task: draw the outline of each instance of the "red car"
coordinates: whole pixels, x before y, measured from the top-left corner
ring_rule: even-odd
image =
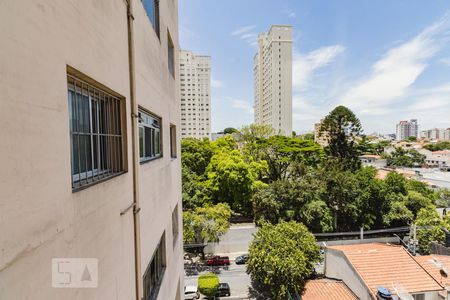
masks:
[[[207,265],[210,266],[221,266],[230,265],[230,261],[228,256],[215,256],[210,259],[207,260]]]

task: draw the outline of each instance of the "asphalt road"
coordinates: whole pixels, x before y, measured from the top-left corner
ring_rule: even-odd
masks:
[[[252,239],[252,236],[256,231],[254,224],[236,224],[231,226],[229,230],[225,235],[221,237],[220,242],[216,244],[208,246],[211,253],[229,256],[231,263],[227,271],[221,268],[221,273],[218,275],[220,282],[225,282],[230,285],[231,295],[230,297],[221,297],[221,299],[248,299],[248,294],[250,283],[250,276],[246,272],[245,265],[236,265],[234,261],[236,257],[244,253],[248,253],[248,246]],[[198,275],[194,276],[185,276],[185,285],[192,285],[197,286],[198,282]]]
[[[250,278],[248,274],[246,274],[245,265],[236,265],[233,261],[228,270],[221,269],[221,273],[219,275],[219,281],[228,283],[230,285],[231,295],[230,297],[221,297],[221,299],[248,299],[248,291],[250,284]],[[194,276],[185,276],[185,285],[192,285],[197,286],[198,280],[198,275]]]

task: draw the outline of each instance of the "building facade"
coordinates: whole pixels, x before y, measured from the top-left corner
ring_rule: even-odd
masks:
[[[414,137],[418,138],[419,137],[418,132],[418,124],[417,119],[412,119],[409,121],[400,121],[396,126],[396,139],[399,141],[405,140],[409,138],[410,137]]]
[[[183,266],[181,210],[180,121],[178,50],[178,0],[165,1],[113,0],[22,1],[4,0],[0,12],[1,32],[0,57],[0,124],[2,139],[0,162],[0,299],[157,299],[162,300],[183,299]]]
[[[185,138],[189,137],[194,138],[211,138],[211,59],[209,56],[193,54],[191,51],[181,50],[179,59],[180,63],[180,84],[181,106],[181,137]]]
[[[434,129],[425,130],[421,132],[421,137],[429,140],[440,141],[450,141],[450,128],[445,129],[443,128],[432,128]]]
[[[258,50],[254,58],[254,115],[256,124],[271,125],[278,134],[291,135],[292,131],[292,27],[284,25],[273,25],[267,33],[261,33],[258,38]]]

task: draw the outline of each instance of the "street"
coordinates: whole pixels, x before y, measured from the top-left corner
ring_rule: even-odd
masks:
[[[246,272],[245,265],[236,265],[233,261],[228,270],[221,269],[221,273],[219,274],[219,278],[220,282],[228,283],[230,285],[231,293],[231,297],[220,297],[223,299],[248,299],[248,289],[250,285],[250,277]],[[192,285],[197,286],[198,275],[193,276],[185,276],[185,286]]]
[[[220,282],[228,283],[230,285],[231,293],[231,297],[221,297],[224,299],[248,299],[248,292],[250,284],[250,277],[246,272],[245,265],[236,265],[234,261],[237,256],[248,252],[248,246],[252,239],[252,236],[256,231],[255,225],[250,223],[246,223],[242,224],[233,224],[225,235],[221,237],[220,242],[215,244],[208,245],[205,250],[208,253],[229,256],[231,263],[228,270],[221,268],[221,272],[219,275]],[[185,276],[185,285],[193,285],[197,287],[198,275],[193,276]]]

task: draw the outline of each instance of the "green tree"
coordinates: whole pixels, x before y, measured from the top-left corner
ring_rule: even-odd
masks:
[[[450,150],[450,141],[443,141],[441,142],[434,143],[432,144],[428,144],[423,147],[427,149],[428,150],[433,151]]]
[[[282,222],[276,225],[266,224],[261,227],[255,234],[249,248],[249,259],[247,263],[247,271],[253,280],[261,284],[264,288],[263,292],[268,293],[267,298],[274,299],[286,299],[288,293],[294,294],[300,296],[307,280],[313,272],[314,264],[320,259],[319,248],[316,243],[314,236],[308,232],[307,228],[302,224],[291,221],[292,222]]]
[[[198,288],[200,293],[208,297],[214,297],[218,290],[219,286],[219,279],[217,275],[213,273],[206,273],[208,274],[203,274],[199,276],[198,281]]]
[[[328,155],[335,158],[342,163],[344,167],[353,170],[353,171],[359,169],[360,165],[359,154],[358,148],[356,144],[356,138],[361,135],[362,129],[360,121],[351,110],[343,106],[338,106],[325,117],[320,126],[320,135],[325,137],[328,142],[328,146],[325,148]]]
[[[302,162],[308,165],[315,165],[323,159],[323,151],[321,147],[313,142],[308,140],[301,140],[297,138],[282,136],[271,136],[270,138],[260,141],[259,148],[261,158],[267,162],[269,173],[268,172],[269,181],[273,181],[285,179],[293,173],[291,168],[295,162]]]
[[[415,191],[408,191],[408,195],[404,196],[404,201],[406,205],[407,208],[413,213],[414,217],[416,216],[421,209],[428,207],[434,206],[432,200]]]
[[[196,208],[196,207],[200,207],[211,203],[211,193],[207,186],[204,175],[200,176],[193,172],[186,166],[182,164],[182,191],[183,209],[188,210],[192,210]]]
[[[189,169],[191,171],[200,176],[204,175],[207,167],[214,152],[213,148],[210,141],[206,139],[202,140],[192,138],[182,139],[181,148],[181,157],[182,165]]]
[[[219,241],[220,236],[226,233],[229,228],[229,220],[231,216],[231,210],[228,204],[220,203],[214,206],[198,207],[192,211],[183,211],[183,238],[185,243],[194,243],[215,242]]]
[[[424,165],[426,156],[421,154],[416,150],[412,149],[406,150],[400,147],[396,147],[394,152],[387,156],[387,166],[404,167],[412,167]]]
[[[404,226],[410,224],[414,218],[414,216],[412,212],[408,209],[405,202],[403,201],[394,201],[390,203],[390,207],[388,213],[383,216],[383,223],[391,227],[395,227]]]
[[[417,237],[419,244],[420,253],[425,254],[429,254],[431,249],[430,248],[430,243],[433,241],[439,242],[443,242],[445,238],[445,234],[442,228],[444,224],[443,220],[439,216],[434,206],[423,208],[418,212],[415,222],[417,226]]]
[[[226,134],[230,134],[237,133],[238,131],[237,129],[230,127],[228,127],[224,129],[223,133]]]
[[[218,152],[211,158],[211,162],[207,169],[208,179],[207,185],[212,195],[213,202],[222,202],[229,203],[233,210],[240,212],[248,216],[252,214],[252,209],[251,198],[255,190],[264,185],[263,183],[257,180],[258,174],[268,166],[263,162],[245,162],[243,157],[239,150],[223,150]]]

